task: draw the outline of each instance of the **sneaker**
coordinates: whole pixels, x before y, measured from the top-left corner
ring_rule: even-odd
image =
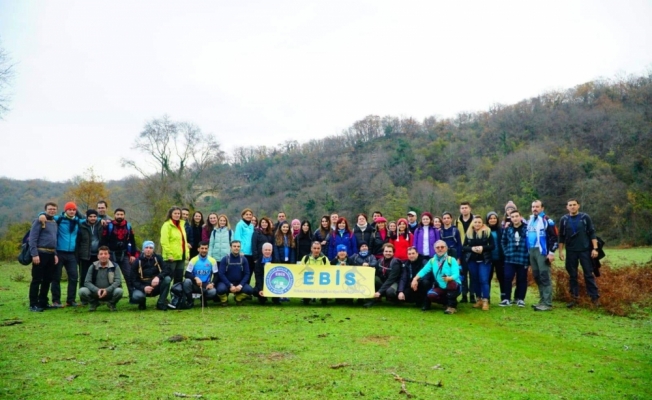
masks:
[[[113,312],[117,311],[117,309],[115,305],[111,303],[107,303],[107,306],[111,312]]]
[[[488,311],[489,309],[489,304],[488,299],[483,299],[482,302],[482,308],[480,308],[484,311]]]
[[[533,308],[534,309],[542,305],[541,303],[537,303],[530,306]]]
[[[520,307],[525,307],[525,302],[522,300],[517,300],[517,306]]]
[[[545,305],[541,304],[543,305],[539,305],[533,309],[535,310],[533,311],[551,311],[552,309],[552,307]]]
[[[473,306],[473,308],[478,308],[482,307],[483,303],[483,300],[482,299],[478,299]]]
[[[449,307],[443,312],[446,314],[452,314],[456,313],[456,309],[457,308]]]
[[[163,311],[167,311],[168,309],[167,305],[163,304],[157,304],[156,307],[159,310]],[[139,307],[140,309],[140,306]]]
[[[34,305],[29,307],[29,311],[34,312],[43,312],[44,310],[44,309],[38,306]]]
[[[67,302],[65,303],[65,307],[78,307],[79,305],[80,304],[74,301],[72,302]]]
[[[513,304],[507,299],[503,299],[499,304],[500,307],[505,307],[510,306]]]
[[[48,308],[53,309],[63,308],[63,305],[59,302],[54,302],[50,305],[48,305]]]
[[[90,303],[89,306],[88,310],[89,312],[93,312],[97,310],[98,304],[96,303]]]
[[[176,309],[176,305],[170,302],[166,304],[167,307],[171,309]]]

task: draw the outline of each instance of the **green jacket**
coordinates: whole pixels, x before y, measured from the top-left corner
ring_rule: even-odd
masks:
[[[162,249],[162,253],[161,255],[164,261],[171,260],[178,261],[183,259],[188,260],[189,258],[189,252],[184,220],[180,220],[179,224],[179,228],[170,220],[168,220],[162,224],[160,243]],[[183,256],[185,252],[185,259]]]

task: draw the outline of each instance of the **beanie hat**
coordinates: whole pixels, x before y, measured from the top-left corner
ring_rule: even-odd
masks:
[[[426,216],[428,216],[432,222],[433,218],[433,217],[431,213],[426,211],[421,214],[421,217]]]
[[[345,251],[346,253],[347,249],[346,245],[341,244],[337,246],[337,252],[344,251]]]
[[[489,211],[491,212],[487,213],[486,218],[486,220],[487,224],[489,219],[491,215],[495,216],[496,216],[496,217],[499,222],[500,219],[497,213],[493,211]]]
[[[93,209],[90,209],[86,211],[86,216],[89,217],[91,215],[96,215],[97,217],[98,213],[97,211]]]
[[[155,242],[147,240],[149,241],[144,241],[143,244],[143,249],[149,247],[155,248],[155,247],[154,243]]]
[[[368,246],[368,243],[367,245],[366,241],[363,240],[359,242],[358,247],[361,248],[364,244],[364,246]]]
[[[516,210],[517,208],[514,202],[510,200],[509,200],[506,205],[505,208],[505,213],[508,213],[510,209],[511,210]]]
[[[291,222],[291,224],[294,224],[295,222],[300,224],[302,222],[298,219],[293,219]]]
[[[71,201],[72,202],[67,202],[64,207],[64,211],[66,211],[71,209],[76,210],[77,208],[77,207],[75,203]]]

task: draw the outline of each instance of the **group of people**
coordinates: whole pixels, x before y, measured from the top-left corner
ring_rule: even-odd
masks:
[[[529,219],[511,201],[507,203],[502,220],[495,211],[483,216],[473,214],[469,202],[461,202],[458,218],[445,211],[441,216],[411,211],[395,222],[389,221],[377,210],[370,220],[364,212],[357,215],[353,226],[339,214],[324,215],[314,231],[309,220],[288,220],[284,212],[278,212],[276,222],[267,217],[256,218],[252,209],[245,208],[233,230],[225,214],[209,213],[205,219],[200,211],[191,212],[187,208],[171,207],[161,228],[159,254],[153,241],[145,240],[138,251],[131,225],[125,218],[125,210],[117,207],[112,218],[107,216],[107,202],[99,201],[96,208],[81,214],[73,202],[67,202],[59,215],[56,203],[48,202],[43,213],[33,222],[28,238],[32,258],[32,279],[29,293],[30,311],[40,312],[46,309],[81,305],[76,301],[77,287],[80,301],[93,312],[102,301],[113,311],[123,295],[122,285],[126,286],[130,302],[145,310],[147,297],[158,297],[156,307],[161,310],[193,307],[197,298],[204,307],[210,299],[226,307],[230,293],[237,305],[254,296],[261,304],[268,301],[263,292],[264,264],[347,265],[373,268],[375,272],[375,292],[371,300],[358,299],[368,309],[385,298],[392,303],[412,303],[427,311],[434,302],[443,305],[447,314],[456,313],[459,302],[473,304],[474,309],[490,310],[491,282],[495,273],[500,287],[500,306],[525,306],[528,270],[530,266],[539,290],[539,301],[531,307],[536,311],[550,311],[552,307],[551,263],[556,249],[570,276],[570,291],[574,298],[567,306],[573,308],[579,295],[578,264],[582,266],[588,294],[596,304],[599,296],[593,273],[592,259],[597,257],[597,236],[590,216],[579,211],[580,205],[576,198],[567,201],[567,213],[557,224],[547,215],[540,200],[532,201]],[[60,284],[63,267],[68,275],[67,299],[62,304]],[[301,299],[306,305],[317,300]],[[277,304],[286,299],[272,297]],[[52,304],[47,298],[51,288]]]

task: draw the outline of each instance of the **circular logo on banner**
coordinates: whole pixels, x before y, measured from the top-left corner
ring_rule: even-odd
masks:
[[[278,266],[272,268],[267,275],[265,280],[265,284],[268,290],[274,294],[281,295],[289,292],[292,287],[294,282],[294,278],[292,273],[289,269],[285,267]]]

